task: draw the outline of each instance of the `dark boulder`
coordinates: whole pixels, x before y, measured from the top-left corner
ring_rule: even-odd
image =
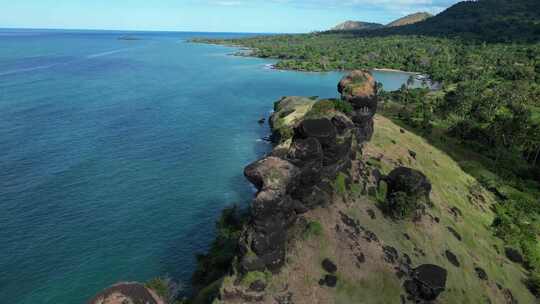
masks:
[[[482,280],[488,280],[488,276],[485,270],[480,267],[475,267],[475,271],[479,279],[480,278]]]
[[[455,229],[451,227],[447,227],[448,230],[458,241],[462,241],[462,237],[461,236]]]
[[[337,276],[333,275],[326,275],[319,281],[319,285],[324,286],[333,287],[331,288],[336,287],[337,283]]]
[[[317,118],[315,119],[306,119],[301,123],[299,128],[295,129],[297,135],[301,138],[307,138],[312,137],[317,139],[323,145],[334,144],[337,134],[336,128],[330,119],[326,118]]]
[[[446,257],[450,263],[457,267],[460,267],[460,264],[458,259],[457,256],[450,251],[446,249],[445,254]]]
[[[506,247],[505,249],[505,253],[508,259],[513,262],[515,263],[522,264],[524,263],[524,259],[521,253],[516,249],[510,247]]]
[[[398,167],[388,175],[379,179],[387,183],[387,190],[386,201],[382,208],[385,213],[395,218],[401,219],[413,216],[417,220],[424,213],[426,206],[430,204],[430,194],[432,186],[430,182],[422,172],[410,168],[402,167]]]
[[[266,120],[265,118],[262,118],[258,120],[258,123],[262,125],[263,124],[267,121]]]
[[[404,283],[404,288],[411,296],[415,300],[433,301],[446,289],[447,270],[436,265],[429,264],[425,264],[418,267],[412,271],[412,278]]]
[[[323,268],[326,272],[331,273],[335,273],[337,270],[337,266],[329,259],[327,258],[323,260],[322,265]]]
[[[423,196],[429,199],[429,195],[432,189],[431,183],[425,175],[420,171],[405,167],[399,167],[395,169],[384,179],[387,183],[388,187],[388,193],[403,192],[409,195],[416,196]]]

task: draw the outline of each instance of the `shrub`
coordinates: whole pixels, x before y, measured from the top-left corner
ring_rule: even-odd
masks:
[[[156,294],[160,296],[166,303],[173,303],[177,298],[180,291],[180,286],[174,281],[167,277],[161,277],[159,278],[155,278],[149,281],[145,285],[146,287],[156,292]]]
[[[263,272],[259,271],[253,271],[245,274],[241,281],[242,285],[249,287],[251,284],[257,281],[261,281],[265,283],[269,281],[271,277],[271,273],[268,271]]]
[[[340,172],[336,178],[336,179],[333,186],[337,194],[341,195],[345,195],[347,192],[347,187],[346,183],[347,177],[345,174]]]
[[[321,223],[317,221],[310,221],[307,225],[303,235],[304,239],[308,239],[314,236],[317,237],[321,236],[323,233],[323,228]]]
[[[344,113],[347,114],[351,113],[353,111],[353,107],[352,106],[349,102],[342,100],[337,99],[335,100],[334,101],[334,107],[336,110]]]
[[[396,218],[402,219],[411,216],[414,211],[417,210],[417,201],[414,197],[410,196],[407,193],[399,191],[401,192],[396,192],[391,195],[386,201],[387,205],[386,212]]]
[[[243,226],[247,218],[246,214],[240,211],[236,205],[225,209],[216,224],[217,235],[210,248],[209,252],[205,254],[197,254],[197,267],[193,275],[192,280],[195,290],[199,289],[209,285],[225,275],[228,271],[237,253],[238,247],[238,240]]]

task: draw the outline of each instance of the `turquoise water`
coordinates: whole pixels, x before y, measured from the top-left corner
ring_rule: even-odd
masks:
[[[269,115],[273,102],[283,95],[335,96],[340,73],[321,74],[275,71],[264,68],[268,60],[227,56],[233,49],[226,47],[185,43],[186,39],[195,36],[242,36],[238,34],[171,33],[131,33],[142,40],[117,40],[125,32],[0,30],[0,180],[0,298],[2,303],[82,303],[99,290],[117,281],[142,281],[165,274],[186,283],[195,266],[194,253],[204,251],[213,237],[213,223],[223,208],[233,203],[247,203],[252,196],[252,189],[242,176],[242,168],[269,150],[269,145],[259,139],[269,133],[268,127],[256,124],[259,118]],[[386,80],[385,88],[401,84],[397,78]]]

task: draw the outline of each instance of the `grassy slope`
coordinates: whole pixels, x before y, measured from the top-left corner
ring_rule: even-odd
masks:
[[[400,127],[387,118],[376,115],[374,139],[364,147],[363,159],[373,168],[378,167],[386,174],[399,164],[422,170],[433,183],[432,201],[435,205],[419,223],[404,221],[397,222],[384,217],[377,207],[377,198],[361,195],[354,184],[348,186],[346,194],[336,195],[334,204],[329,208],[320,208],[309,212],[305,215],[308,222],[317,223],[317,229],[301,238],[287,253],[287,263],[281,273],[267,278],[268,286],[264,303],[274,303],[273,299],[289,292],[293,293],[293,302],[299,304],[400,303],[400,295],[404,295],[402,281],[397,278],[393,265],[385,262],[382,250],[383,244],[397,248],[401,256],[405,253],[411,257],[413,266],[425,263],[432,263],[442,266],[448,270],[447,290],[439,297],[438,303],[486,303],[488,298],[494,303],[506,303],[503,292],[497,287],[497,283],[511,290],[515,298],[521,303],[533,303],[537,301],[521,282],[527,276],[522,267],[507,260],[502,252],[502,241],[494,237],[489,227],[494,215],[490,208],[495,199],[485,189],[470,187],[476,184],[474,178],[463,171],[458,163],[444,152],[434,147],[423,138],[408,131],[401,133]],[[368,242],[361,237],[352,241],[342,232],[336,231],[336,225],[344,226],[340,219],[340,211],[358,220],[363,227],[375,233],[382,242]],[[339,281],[336,288],[320,287],[319,280],[326,274],[320,265],[324,258],[330,258],[337,264]],[[459,268],[452,265],[443,254],[449,248],[458,258],[461,264]],[[485,281],[480,280],[475,272],[474,267],[481,267],[487,272],[489,279]],[[355,254],[361,252],[366,256],[366,263],[357,266]],[[457,219],[448,211],[452,207],[458,207],[464,215]],[[464,238],[460,243],[447,229],[452,226]],[[225,279],[224,287],[233,287],[234,276]],[[409,149],[418,153],[415,161],[409,154]],[[376,219],[370,217],[366,210],[374,210]],[[403,234],[408,233],[411,239],[407,240]],[[469,162],[474,162],[475,156],[471,155]],[[419,254],[418,249],[424,251],[425,255]],[[437,224],[434,217],[441,219]]]
[[[420,226],[410,223],[393,223],[383,219],[371,227],[383,239],[393,245],[406,251],[411,251],[411,244],[403,239],[400,232],[405,231],[411,236],[413,243],[423,247],[427,257],[413,257],[413,264],[433,262],[442,265],[449,270],[449,290],[441,296],[441,302],[450,303],[481,303],[486,293],[495,304],[502,299],[494,283],[499,283],[511,290],[520,303],[534,303],[535,299],[521,282],[526,276],[522,268],[508,261],[502,253],[502,241],[493,236],[490,226],[494,215],[490,208],[494,201],[493,197],[486,191],[482,189],[480,194],[485,200],[471,198],[471,185],[475,185],[475,179],[463,171],[459,164],[445,153],[429,144],[425,139],[410,132],[400,134],[400,127],[393,123],[389,119],[379,116],[377,118],[374,138],[365,151],[367,155],[376,156],[383,154],[381,166],[385,174],[398,163],[420,170],[428,176],[433,185],[432,200],[436,206],[429,212],[440,219],[442,223],[431,226]],[[449,263],[442,253],[449,248],[458,258],[461,263],[461,268],[457,268]],[[479,280],[473,270],[477,265],[485,269],[489,277],[489,284]],[[458,207],[463,213],[462,219],[455,220],[449,209],[454,206]],[[460,242],[444,228],[451,226],[462,235],[464,241]],[[408,154],[409,149],[417,152],[417,160],[412,159]],[[475,162],[472,152],[469,162]],[[365,220],[367,215],[361,215]]]

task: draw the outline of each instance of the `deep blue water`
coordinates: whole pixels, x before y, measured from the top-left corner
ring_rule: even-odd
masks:
[[[103,288],[117,281],[141,281],[167,274],[175,279],[187,282],[194,268],[194,253],[204,251],[213,237],[215,220],[226,205],[249,202],[253,191],[241,174],[243,167],[265,153],[271,147],[259,139],[269,132],[268,127],[256,124],[260,117],[269,115],[273,102],[283,95],[299,95],[335,97],[339,73],[322,74],[275,71],[263,68],[273,61],[226,56],[235,49],[219,46],[185,43],[186,39],[196,36],[225,37],[239,34],[171,33],[129,33],[143,39],[134,41],[119,40],[121,32],[24,30],[0,30],[0,302],[16,304],[54,303],[81,303]],[[399,87],[404,80],[398,76],[384,80],[386,89]]]

